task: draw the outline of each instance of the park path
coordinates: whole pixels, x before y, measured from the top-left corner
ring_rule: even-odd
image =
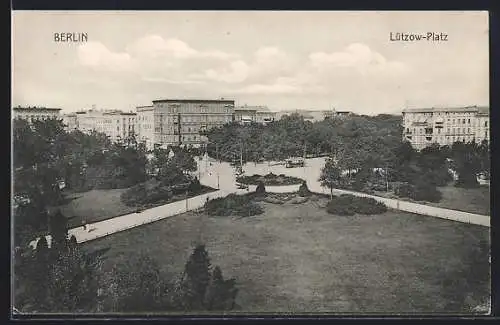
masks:
[[[69,230],[69,236],[74,235],[78,243],[89,241],[132,228],[190,211],[202,208],[207,199],[222,198],[232,193],[241,194],[249,192],[237,188],[235,175],[231,166],[226,162],[218,163],[212,159],[197,160],[199,181],[204,185],[219,189],[216,191],[138,212],[109,219],[86,225],[90,231],[80,226]],[[441,218],[455,221],[480,225],[490,227],[490,217],[466,212],[429,206],[405,201],[375,196],[357,192],[335,189],[334,194],[350,194],[363,197],[370,197],[385,204],[390,208],[397,209],[402,211]],[[279,163],[247,164],[243,167],[246,175],[274,173],[297,177],[306,180],[309,189],[313,192],[330,194],[329,189],[322,187],[318,180],[324,163],[324,158],[313,158],[307,160],[305,168],[287,168]],[[277,193],[294,192],[298,190],[299,185],[292,185],[288,186],[267,186],[265,191]],[[39,238],[30,243],[31,247],[35,248]],[[249,191],[255,191],[255,186],[250,186]],[[47,239],[50,246],[51,238],[48,234]]]

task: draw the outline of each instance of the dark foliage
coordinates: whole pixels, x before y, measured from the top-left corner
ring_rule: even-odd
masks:
[[[306,197],[311,195],[311,193],[307,186],[307,182],[305,181],[303,181],[299,188],[298,193],[298,195],[302,197]]]
[[[235,179],[239,183],[251,185],[257,185],[261,182],[266,186],[270,186],[291,185],[300,184],[304,181],[302,179],[290,176],[280,175],[276,175],[272,173],[262,176],[257,174],[250,176],[240,176]]]
[[[208,215],[215,216],[229,216],[234,215],[244,217],[258,215],[263,213],[263,209],[257,204],[253,201],[253,197],[250,195],[241,195],[231,194],[226,197],[214,199],[209,201],[205,204],[205,210]]]
[[[342,195],[340,196],[333,196],[332,200],[328,203],[327,208],[328,213],[333,214],[339,215],[350,216],[356,214],[364,214],[368,215],[375,214],[381,214],[387,212],[387,208],[384,203],[379,202],[372,198],[367,198],[350,195]]]
[[[260,181],[257,186],[256,189],[255,193],[259,194],[260,195],[265,194],[266,192],[265,186],[263,182],[261,181]]]

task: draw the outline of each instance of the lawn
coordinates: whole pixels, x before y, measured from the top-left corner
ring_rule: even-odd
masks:
[[[474,213],[485,215],[490,215],[491,211],[490,206],[490,190],[488,186],[481,186],[477,188],[467,189],[452,186],[438,187],[443,196],[441,202],[432,204],[431,205],[458,210]]]
[[[483,215],[490,215],[490,191],[488,186],[481,186],[477,188],[473,188],[467,189],[453,186],[452,184],[444,187],[438,187],[438,189],[442,194],[442,198],[440,202],[431,202],[415,201],[408,198],[400,198],[398,199],[432,206],[456,210]],[[376,191],[374,195],[396,199],[399,198],[393,193],[389,193]]]
[[[128,206],[123,203],[120,197],[122,193],[128,190],[128,188],[123,189],[92,190],[85,192],[68,194],[65,201],[68,202],[64,205],[60,206],[62,213],[69,218],[68,224],[70,228],[81,226],[84,219],[87,223],[100,221],[114,217],[135,212],[139,209],[149,208],[160,205],[171,203],[181,199],[185,199],[185,195],[175,196],[171,199],[142,207],[134,206]],[[198,195],[214,190],[210,188],[204,187]],[[195,195],[188,195],[189,198]]]
[[[479,249],[480,240],[489,242],[488,228],[390,210],[382,215],[342,217],[328,214],[325,210],[326,198],[300,204],[275,204],[260,202],[265,210],[264,214],[252,217],[209,217],[201,213],[187,213],[83,244],[85,251],[109,247],[102,270],[106,271],[114,265],[131,265],[130,261],[143,253],[156,259],[164,277],[171,279],[178,277],[196,242],[205,242],[213,265],[220,265],[225,277],[235,277],[239,290],[237,301],[241,312],[254,313],[326,313],[470,313],[471,308],[484,302],[489,295],[489,273],[488,252]]]

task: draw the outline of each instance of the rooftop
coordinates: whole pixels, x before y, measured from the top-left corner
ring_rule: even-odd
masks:
[[[19,106],[12,108],[15,110],[28,110],[32,111],[37,110],[56,111],[60,111],[62,109],[60,108],[49,108],[45,107],[29,106],[23,107]]]
[[[489,114],[489,107],[479,106],[466,106],[464,107],[443,107],[421,108],[411,108],[405,109],[404,108],[403,113],[436,112],[477,112],[483,114]]]
[[[235,100],[231,100],[220,98],[222,99],[161,99],[151,101],[154,103],[226,103],[230,103],[234,105]]]

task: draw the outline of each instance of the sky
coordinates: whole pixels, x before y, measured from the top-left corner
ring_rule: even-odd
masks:
[[[88,108],[134,110],[136,106],[149,105],[156,99],[218,98],[235,99],[237,105],[265,105],[275,111],[297,109],[325,110],[334,108],[365,114],[394,113],[406,108],[481,105],[489,105],[489,77],[488,12],[358,12],[224,11],[103,12],[96,11],[66,12],[14,11],[12,22],[12,102],[14,106],[24,105],[62,108],[64,113]],[[435,42],[429,41],[409,42],[389,40],[391,33],[428,33],[446,34],[447,41]],[[54,41],[54,33],[87,33],[87,42],[62,43]]]

